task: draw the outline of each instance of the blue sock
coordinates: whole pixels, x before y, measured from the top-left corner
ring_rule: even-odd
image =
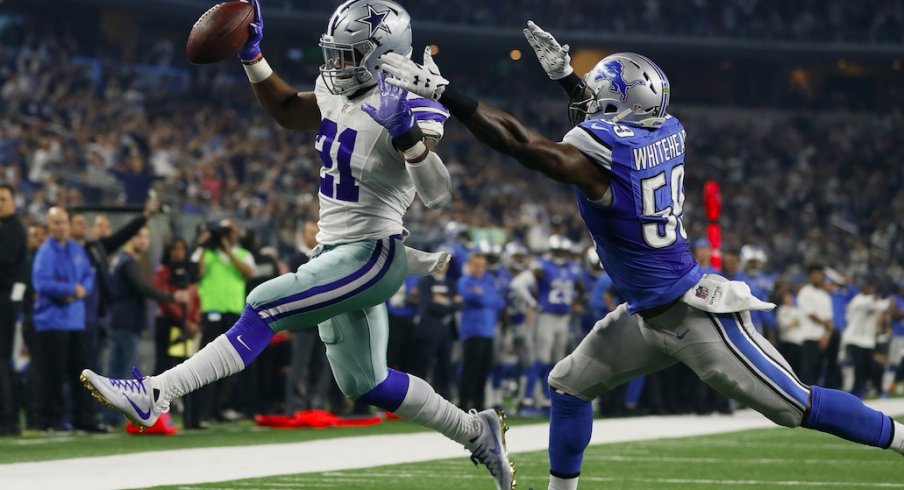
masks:
[[[632,408],[637,406],[642,395],[645,382],[645,376],[639,376],[628,382],[625,398],[625,405]]]
[[[491,373],[491,387],[494,389],[500,389],[502,385],[503,370],[502,365],[497,365],[492,368]]]
[[[567,394],[562,394],[553,389],[551,393],[552,406],[550,419],[549,444],[550,475],[566,479],[575,478],[580,475],[583,453],[590,441],[592,430],[593,416],[591,403]]]
[[[894,433],[893,421],[889,416],[866,406],[857,397],[842,391],[811,386],[811,406],[808,413],[802,422],[802,426],[834,435],[855,442],[884,449],[889,449]]]
[[[388,376],[382,382],[360,397],[359,400],[363,401],[368,404],[390,412],[395,412],[403,402],[408,391],[410,381],[409,376],[405,373],[389,369]]]
[[[245,366],[248,366],[268,345],[274,334],[267,324],[255,313],[250,305],[245,308],[239,320],[224,334],[241,357]]]
[[[550,400],[550,389],[548,383],[548,377],[550,373],[552,368],[552,364],[542,364],[540,370],[540,380],[543,392],[546,398]]]

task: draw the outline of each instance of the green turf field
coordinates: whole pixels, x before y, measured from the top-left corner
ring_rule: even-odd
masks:
[[[585,455],[582,489],[669,489],[773,489],[780,488],[817,489],[836,488],[841,489],[904,488],[904,458],[896,454],[841,441],[829,436],[804,430],[769,429],[691,438],[592,446]],[[200,485],[153,487],[158,490],[221,489],[280,489],[409,490],[494,489],[484,469],[471,466],[467,456],[458,459],[316,474],[301,474]],[[545,452],[514,454],[518,472],[518,490],[546,490],[547,457]]]

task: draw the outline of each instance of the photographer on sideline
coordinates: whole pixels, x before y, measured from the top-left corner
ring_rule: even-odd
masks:
[[[239,246],[239,234],[237,226],[230,220],[224,219],[199,236],[200,248],[193,254],[192,261],[197,263],[199,280],[198,289],[201,302],[201,325],[202,337],[200,347],[202,348],[222,334],[237,321],[245,306],[246,290],[246,281],[254,277],[256,268],[253,255],[247,250]],[[193,401],[198,410],[198,426],[185,428],[203,428],[207,420],[220,417],[219,391],[223,383],[217,383],[205,387],[197,392],[197,398]]]

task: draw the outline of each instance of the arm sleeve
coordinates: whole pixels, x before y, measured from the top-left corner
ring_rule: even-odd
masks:
[[[442,207],[448,203],[451,199],[452,184],[450,175],[441,158],[434,151],[429,151],[425,159],[416,163],[406,163],[406,169],[413,183],[418,194],[426,207],[433,209]]]
[[[442,104],[431,99],[422,98],[415,96],[408,100],[409,106],[418,125],[426,137],[438,140],[444,135],[444,124],[450,116],[448,109]]]
[[[111,236],[99,240],[105,251],[109,254],[119,249],[129,240],[139,232],[143,226],[147,225],[147,218],[141,214],[116,231]]]
[[[75,284],[70,282],[55,280],[53,275],[52,258],[47,248],[42,248],[37,254],[34,260],[32,278],[34,289],[39,295],[47,296],[56,299],[62,299],[75,294]]]
[[[141,278],[138,268],[138,264],[133,260],[129,260],[123,267],[123,277],[132,287],[136,291],[144,297],[150,298],[160,302],[164,302],[168,303],[173,302],[173,297],[170,295],[157,290],[152,287]]]
[[[586,155],[599,166],[611,171],[612,157],[612,146],[603,139],[591,129],[579,125],[568,132],[564,137],[562,142],[573,146]]]

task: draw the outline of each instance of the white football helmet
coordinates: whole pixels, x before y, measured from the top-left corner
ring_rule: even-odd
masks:
[[[584,89],[569,105],[569,114],[572,124],[577,124],[586,120],[599,119],[621,124],[650,128],[659,128],[665,120],[670,94],[669,82],[663,71],[649,59],[636,53],[616,53],[603,59],[584,76]]]
[[[330,92],[336,95],[345,95],[376,84],[376,75],[380,56],[391,51],[406,56],[410,56],[412,48],[411,18],[407,11],[396,2],[389,0],[349,0],[339,6],[330,18],[326,32],[320,39],[320,45],[323,50],[325,62],[320,68],[321,76]]]

